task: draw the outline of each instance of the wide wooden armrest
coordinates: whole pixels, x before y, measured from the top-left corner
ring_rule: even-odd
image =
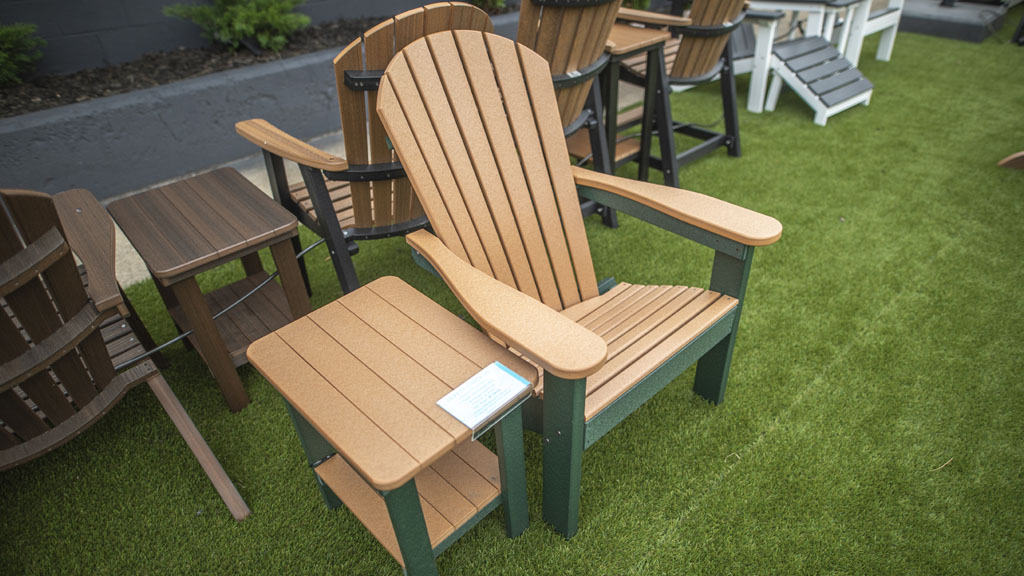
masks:
[[[584,378],[593,373],[605,363],[608,348],[602,338],[542,303],[497,280],[477,269],[454,254],[434,235],[422,229],[406,236],[407,243],[423,255],[437,271],[469,313],[487,332],[499,338],[551,373],[566,379]]]
[[[670,26],[687,26],[692,24],[692,19],[687,17],[666,14],[650,11],[620,7],[617,15],[617,19],[646,24]]]
[[[60,193],[54,196],[54,204],[64,231],[68,244],[85,268],[88,281],[87,292],[100,312],[116,307],[125,317],[128,312],[121,296],[115,273],[115,233],[113,221],[105,209],[87,189],[72,189]]]
[[[342,171],[348,168],[348,164],[346,160],[310,145],[290,135],[263,119],[251,119],[235,123],[236,132],[262,149],[299,164],[326,171]]]
[[[748,246],[768,246],[778,240],[782,232],[782,225],[775,218],[699,193],[595,172],[578,167],[572,167],[574,179],[577,185],[600,189],[644,205],[676,219],[720,236]]]

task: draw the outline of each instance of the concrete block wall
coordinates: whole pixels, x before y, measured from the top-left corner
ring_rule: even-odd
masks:
[[[177,0],[3,0],[0,4],[0,23],[24,22],[37,25],[37,35],[47,41],[43,59],[37,64],[37,70],[44,74],[66,74],[85,69],[114,65],[133,60],[148,52],[173,50],[179,47],[198,47],[207,44],[198,27],[189,22],[162,15],[164,5],[175,4]],[[416,0],[375,0],[371,3],[348,0],[308,0],[298,8],[316,23],[343,18],[356,18],[391,15],[428,2]]]

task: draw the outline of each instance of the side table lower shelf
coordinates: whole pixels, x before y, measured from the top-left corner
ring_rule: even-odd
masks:
[[[232,363],[237,367],[247,363],[245,352],[249,345],[256,340],[291,322],[290,311],[283,287],[276,281],[272,281],[230,311],[215,320],[216,328],[223,339]],[[253,289],[268,277],[267,272],[259,272],[204,295],[207,304],[213,317]],[[168,309],[173,321],[184,331],[190,330],[190,326],[184,312],[179,305]],[[189,341],[202,354],[201,349],[194,335],[189,335]]]
[[[501,495],[498,458],[479,442],[463,442],[414,477],[431,545],[435,556],[439,554],[481,518],[501,504]],[[371,486],[340,456],[336,455],[328,459],[314,470],[321,479],[397,561],[404,567],[404,563],[383,497]]]

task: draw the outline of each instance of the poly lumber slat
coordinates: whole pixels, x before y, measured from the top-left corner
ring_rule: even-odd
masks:
[[[496,485],[491,482],[492,476],[497,483],[499,476],[497,465],[497,459],[488,450],[483,450],[484,462],[488,469],[482,473],[475,469],[454,451],[450,451],[432,464],[431,468],[441,477],[456,490],[478,510],[482,509],[500,494],[500,482]],[[465,442],[461,446],[467,446],[467,451],[481,453],[479,442]]]
[[[313,320],[362,363],[379,377],[402,398],[416,406],[427,421],[447,432],[448,440],[432,432],[438,443],[450,443],[451,438],[460,439],[469,435],[467,429],[440,407],[435,402],[449,392],[453,386],[434,375],[412,355],[419,351],[410,347],[404,347],[390,341],[378,331],[377,321],[387,322],[387,315],[353,315],[352,308],[366,308],[364,301],[357,300],[357,304],[352,306],[352,299],[346,299],[349,308],[336,302],[313,313]],[[441,356],[440,360],[447,360],[453,364],[462,359],[448,350],[436,350]],[[390,308],[386,302],[370,300],[386,309]],[[354,332],[352,326],[363,326],[363,330]],[[471,368],[464,372],[476,372]],[[368,323],[374,328],[366,328]]]
[[[828,43],[819,37],[806,37],[776,44],[774,45],[772,53],[784,61],[796,57],[821,49],[821,48]]]
[[[394,30],[393,21],[387,21],[365,33],[364,39],[366,66],[368,70],[384,70],[394,55]],[[376,108],[377,90],[367,91],[368,107],[370,163],[389,162],[393,160],[393,154],[387,144],[386,134],[377,114],[373,113]],[[391,180],[382,180],[370,183],[373,194],[373,222],[376,226],[394,224],[391,184]]]
[[[643,291],[643,287],[626,283],[619,283],[603,298],[599,300],[600,304],[584,315],[575,319],[581,324],[590,329],[596,324],[603,321],[618,308],[624,304],[629,302]],[[598,299],[590,299],[593,301]]]
[[[562,311],[563,315],[577,322],[581,319],[602,307],[609,301],[619,296],[621,292],[630,288],[630,283],[618,283],[605,293],[593,298],[584,301],[577,305]]]
[[[101,311],[114,306],[123,305],[115,274],[115,232],[113,222],[108,213],[89,191],[82,189],[72,189],[57,194],[54,198],[54,204],[69,243],[91,277],[86,289],[90,297]]]
[[[383,498],[361,478],[351,466],[341,458],[335,457],[329,459],[316,469],[318,475],[391,555],[400,565],[404,564]],[[430,504],[425,505],[421,497],[421,505],[428,534],[432,547],[438,545],[456,529],[435,509]]]
[[[329,382],[379,428],[419,462],[424,463],[436,458],[438,454],[454,446],[453,438],[416,407],[415,401],[411,401],[390,386],[388,382],[402,382],[387,375],[381,376],[332,336],[346,330],[357,340],[373,329],[356,321],[343,307],[328,305],[281,329],[278,333],[307,363]],[[418,384],[423,375],[413,372],[403,379]],[[393,351],[381,350],[381,357],[390,357]],[[326,307],[328,314],[320,314]]]
[[[455,77],[462,73],[461,67],[455,72],[449,71],[450,86],[443,86],[437,64],[455,56],[455,46],[450,36],[443,36],[438,39],[428,38],[429,52],[423,44],[407,48],[406,55],[422,94],[426,95],[424,101],[453,177],[458,184],[458,190],[452,190],[449,196],[449,203],[454,201],[454,195],[461,196],[472,224],[470,229],[475,231],[486,256],[492,275],[510,286],[515,284],[504,250],[467,149],[469,143],[464,141],[453,107],[458,108],[459,98],[467,98],[472,103],[472,97],[467,84],[458,82]],[[475,126],[467,125],[468,119],[462,116],[462,130],[472,130]],[[446,95],[446,87],[457,91]],[[479,140],[484,139],[478,131],[474,136]],[[449,105],[448,98],[452,100],[453,105]]]
[[[485,230],[485,244],[498,278],[511,286],[526,287],[525,292],[536,292],[523,244],[509,203],[504,191],[498,167],[480,115],[477,111],[465,106],[451,106],[459,126],[465,150],[472,162],[472,170],[463,173],[464,177],[472,180],[463,189],[463,195],[479,195],[470,202],[475,207],[478,230]],[[437,66],[451,104],[475,99],[465,68],[453,66]],[[460,57],[452,36],[445,36],[429,42],[436,62],[455,61]],[[493,103],[493,92],[488,92],[483,96],[488,103]],[[486,58],[486,54],[475,55]],[[500,259],[501,266],[494,259]]]
[[[661,365],[735,307],[737,301],[731,297],[723,296],[680,329],[676,331],[658,345],[652,348],[643,356],[588,396],[585,405],[585,418],[589,419],[595,415],[648,374]]]
[[[842,72],[820,80],[807,86],[811,91],[820,96],[856,81],[862,77],[860,71],[855,68],[851,68]]]
[[[288,343],[277,334],[271,334],[251,345],[248,354],[251,362],[308,421],[315,426],[322,436],[351,462],[359,463],[360,474],[381,489],[395,489],[413,477],[420,467],[419,463],[390,438],[295,352]]]
[[[469,81],[472,86],[491,145],[491,149],[500,173],[506,199],[493,198],[492,203],[508,204],[514,218],[515,230],[502,231],[503,240],[509,252],[517,254],[521,249],[526,258],[525,265],[518,255],[510,259],[517,280],[522,279],[518,286],[521,291],[544,302],[557,301],[558,297],[553,275],[529,193],[523,167],[517,154],[511,128],[502,104],[502,97],[494,80],[487,49],[480,34],[457,33],[455,37],[463,58]]]
[[[622,336],[644,322],[664,308],[668,303],[681,297],[683,293],[691,289],[681,287],[671,287],[663,292],[650,291],[657,296],[647,301],[643,306],[637,308],[630,314],[619,319],[617,323],[609,328],[603,335],[607,342],[614,343],[618,342]],[[686,298],[695,296],[700,292],[693,290]]]
[[[417,173],[418,167],[406,167],[410,179],[416,183],[417,193],[424,197],[425,203],[441,201],[432,199],[431,190],[423,190],[418,183],[421,179],[430,178],[443,196],[443,201],[453,225],[451,232],[455,233],[468,258],[468,262],[490,274],[491,269],[484,249],[476,232],[468,209],[457,193],[458,185],[444,154],[440,136],[437,132],[427,111],[425,97],[411,98],[401,103],[407,122],[421,140],[418,148],[429,168],[427,174]],[[404,50],[402,59],[396,58],[389,70],[392,86],[397,93],[417,94],[410,58],[415,58],[420,64],[431,61],[425,44],[412,44]],[[432,213],[428,210],[431,222],[435,222]],[[419,57],[412,51],[418,47]],[[446,237],[446,242],[452,241]]]
[[[873,84],[867,78],[862,77],[854,82],[841,87],[831,92],[824,94],[820,97],[823,103],[827,106],[834,106],[873,89]]]
[[[667,286],[643,286],[636,296],[615,309],[609,314],[592,325],[585,324],[588,328],[605,338],[607,342],[615,330],[622,326],[628,326],[631,318],[645,318],[644,312],[652,304],[656,305],[663,297],[668,297],[671,293],[677,291]]]
[[[351,165],[369,164],[369,152],[367,134],[367,111],[364,92],[350,89],[344,83],[344,71],[360,71],[364,69],[363,60],[363,42],[360,37],[354,41],[334,59],[334,64],[346,158]],[[372,226],[372,210],[370,184],[366,182],[353,182],[350,187],[352,198],[354,224],[359,227]]]
[[[799,72],[811,68],[840,57],[838,52],[832,45],[828,45],[819,50],[796,58],[785,61],[785,66],[794,72]]]
[[[842,58],[838,58],[808,69],[803,70],[797,74],[798,78],[805,83],[809,84],[818,80],[850,68],[850,63]]]
[[[421,498],[426,501],[433,507],[450,523],[454,526],[461,525],[470,519],[477,512],[477,508],[447,481],[431,468],[427,468],[418,474],[416,478],[417,488]]]
[[[496,360],[531,382],[535,381],[536,373],[533,367],[510,352],[494,347],[492,341],[483,333],[453,316],[426,296],[393,277],[383,277],[368,286],[369,290],[391,303],[406,317],[415,317],[416,323],[435,338],[452,344],[457,351],[481,369]],[[401,324],[396,324],[395,329],[404,330]],[[387,335],[385,329],[378,326],[381,333]]]
[[[597,286],[589,245],[584,227],[576,189],[570,169],[571,163],[562,132],[558,128],[550,106],[545,104],[554,96],[552,86],[538,58],[520,50],[520,57],[526,82],[530,89],[534,112],[552,185],[564,238],[565,245],[570,261],[566,269],[572,278],[567,277],[564,284],[557,271],[564,308],[597,295]],[[556,249],[563,250],[560,244]],[[549,251],[552,245],[549,241]]]

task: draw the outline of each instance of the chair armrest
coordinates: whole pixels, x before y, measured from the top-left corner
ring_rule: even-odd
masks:
[[[435,236],[423,229],[406,236],[407,243],[420,253],[432,265],[473,318],[490,334],[499,338],[554,375],[567,379],[585,378],[604,365],[608,349],[602,338],[540,302],[497,280],[472,266],[454,254]]]
[[[342,171],[348,168],[347,161],[310,145],[286,133],[263,119],[251,119],[235,123],[236,132],[254,144],[265,150],[295,163],[326,171]]]
[[[98,310],[102,312],[116,307],[123,317],[128,315],[128,310],[123,301],[115,273],[115,233],[113,221],[105,209],[87,189],[72,189],[60,193],[54,196],[54,204],[69,246],[82,263],[87,273],[88,284],[86,290]]]
[[[646,24],[669,26],[687,26],[692,24],[691,18],[643,10],[620,7],[617,15],[617,19]]]
[[[599,189],[641,204],[685,223],[747,246],[763,246],[772,244],[781,236],[782,226],[776,219],[724,201],[695,192],[595,172],[577,167],[572,167],[574,179],[577,185]]]
[[[772,11],[746,10],[746,18],[749,20],[780,20],[785,16],[785,12],[781,11]]]

